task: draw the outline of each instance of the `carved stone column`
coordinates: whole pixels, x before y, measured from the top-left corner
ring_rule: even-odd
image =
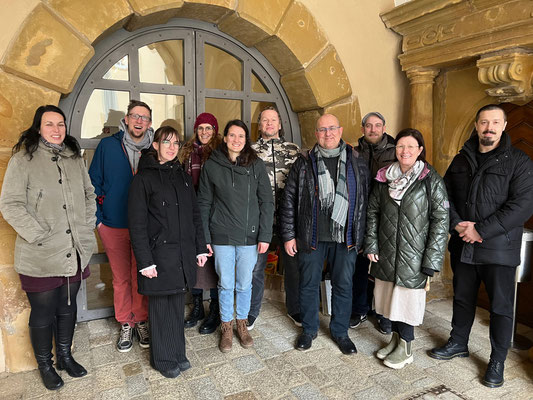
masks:
[[[489,54],[482,56],[477,62],[478,70],[478,79],[482,83],[494,86],[486,90],[487,94],[498,99],[497,103],[506,102],[512,102],[518,104],[525,104],[533,99],[533,51],[522,49],[512,49]]]
[[[410,82],[411,102],[409,117],[409,121],[410,127],[417,129],[422,133],[426,146],[426,158],[428,162],[432,163],[433,159],[433,86],[435,77],[439,74],[439,70],[431,68],[412,68],[406,71],[407,76]]]

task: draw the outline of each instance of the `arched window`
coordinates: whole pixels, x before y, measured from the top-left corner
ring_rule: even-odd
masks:
[[[60,104],[67,115],[71,134],[77,137],[83,149],[94,149],[101,138],[117,132],[130,99],[145,101],[153,110],[153,127],[157,128],[163,124],[175,126],[187,138],[192,135],[195,118],[201,112],[210,112],[217,117],[221,130],[230,119],[241,118],[249,126],[255,141],[257,134],[257,118],[261,109],[269,105],[276,105],[280,113],[286,139],[300,144],[300,135],[297,116],[292,110],[279,81],[279,75],[269,63],[257,50],[248,48],[217,29],[214,25],[202,22],[179,19],[175,19],[166,24],[141,29],[131,32],[120,30],[95,45],[95,55],[85,68],[73,90]]]

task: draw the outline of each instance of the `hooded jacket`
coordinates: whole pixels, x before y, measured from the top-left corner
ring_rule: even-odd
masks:
[[[281,236],[284,243],[297,238],[297,248],[307,252],[317,249],[318,244],[318,212],[319,207],[317,170],[316,159],[313,149],[301,153],[293,165],[286,182],[280,209]],[[365,231],[366,211],[370,178],[366,162],[354,148],[347,144],[346,175],[349,199],[348,220],[352,222],[346,224],[346,244],[348,248],[360,249],[362,245]]]
[[[93,252],[96,248],[96,240],[94,232],[96,207],[94,189],[90,181],[83,158],[75,156],[74,152],[68,147],[58,153],[40,142],[31,160],[25,151],[19,151],[10,159],[4,179],[0,199],[0,210],[4,218],[17,232],[15,247],[14,266],[18,273],[34,277],[74,276],[78,270],[77,253],[80,257],[80,266],[83,271],[88,264]]]
[[[408,188],[399,205],[389,196],[389,187],[385,174],[388,166],[378,171],[369,201],[367,217],[367,226],[364,249],[365,254],[379,254],[379,261],[372,264],[371,275],[381,280],[391,282],[396,285],[415,289],[424,288],[427,276],[422,269],[440,271],[444,259],[449,221],[448,204],[446,190],[443,180],[430,165],[426,164],[418,179]],[[426,186],[425,180],[430,180]]]
[[[168,162],[161,165],[152,155],[143,154],[139,167],[139,172],[134,178],[129,189],[128,210],[128,222],[131,241],[139,271],[151,265],[156,265],[158,277],[150,279],[138,273],[138,292],[144,295],[169,295],[184,292],[196,284],[196,256],[207,252],[201,221],[200,213],[197,205],[195,191],[190,176],[185,173],[179,162]]]
[[[459,257],[464,264],[495,264],[513,267],[520,263],[520,250],[524,224],[533,213],[533,162],[525,153],[511,145],[511,140],[507,133],[503,132],[498,146],[482,165],[478,165],[476,158],[479,141],[477,134],[470,138],[452,161],[444,177],[450,201],[450,234],[449,249],[452,256]],[[471,221],[476,223],[475,227],[484,242],[471,244],[463,242],[455,228],[460,221]]]
[[[234,164],[217,148],[205,163],[201,172],[198,196],[198,201],[202,217],[206,243],[211,244],[240,246],[253,245],[259,242],[269,243],[272,237],[273,215],[274,208],[273,203],[272,191],[263,161],[257,158],[250,166],[239,166]]]

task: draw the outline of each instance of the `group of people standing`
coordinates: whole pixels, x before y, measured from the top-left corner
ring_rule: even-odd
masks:
[[[14,263],[31,306],[29,326],[32,344],[44,385],[51,390],[64,385],[52,364],[52,334],[56,331],[56,367],[77,378],[88,372],[72,358],[71,348],[76,316],[76,296],[81,280],[89,276],[88,261],[95,248],[94,227],[98,230],[112,268],[115,316],[121,327],[116,349],[122,353],[131,350],[135,335],[141,347],[150,348],[150,365],[171,379],[192,366],[186,356],[184,328],[199,325],[200,334],[213,333],[220,324],[220,351],[232,351],[234,314],[239,342],[245,349],[254,345],[250,332],[259,316],[264,287],[264,273],[269,249],[278,249],[284,270],[287,313],[302,330],[295,347],[303,351],[310,349],[319,329],[319,289],[326,263],[332,283],[331,338],[345,355],[358,352],[347,331],[364,323],[370,310],[376,313],[381,333],[392,334],[389,343],[375,354],[388,367],[399,369],[413,361],[414,327],[422,324],[430,278],[442,267],[448,234],[454,280],[454,301],[451,337],[446,345],[428,351],[432,358],[468,357],[468,339],[475,313],[477,288],[483,280],[491,301],[490,337],[493,350],[482,383],[490,387],[502,386],[504,365],[511,334],[514,272],[519,260],[522,227],[533,211],[533,161],[510,144],[504,111],[497,105],[484,106],[476,115],[475,130],[442,179],[425,158],[424,137],[415,129],[404,129],[393,138],[385,132],[385,117],[374,111],[362,118],[362,136],[355,148],[342,139],[343,129],[335,115],[323,114],[316,123],[314,148],[304,151],[284,139],[280,115],[272,106],[261,111],[258,121],[260,139],[253,145],[247,125],[239,119],[227,123],[220,138],[217,119],[207,112],[197,116],[193,136],[182,146],[179,131],[167,125],[152,131],[152,111],[146,103],[132,100],[117,134],[102,139],[96,150],[88,174],[76,139],[68,135],[63,112],[55,106],[38,107],[32,126],[21,135],[8,166],[0,199],[0,212],[18,233]],[[193,301],[190,313],[185,317],[185,295],[190,289]],[[202,291],[210,290],[209,314],[205,316]]]

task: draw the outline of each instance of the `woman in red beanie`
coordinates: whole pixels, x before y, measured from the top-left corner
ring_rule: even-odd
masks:
[[[201,168],[210,155],[213,150],[219,146],[221,139],[218,133],[218,123],[216,118],[210,113],[201,113],[196,119],[194,126],[194,135],[181,149],[179,156],[179,160],[184,164],[184,169],[192,178],[195,189],[197,192]],[[203,289],[209,289],[211,298],[208,316],[201,325],[199,330],[200,334],[208,334],[213,333],[220,324],[219,306],[217,285],[218,281],[218,277],[215,270],[213,257],[209,257],[204,268],[197,268],[197,275],[196,286],[191,290],[193,298],[193,307],[184,324],[186,328],[195,326],[200,320],[204,319],[205,315],[203,304]]]

